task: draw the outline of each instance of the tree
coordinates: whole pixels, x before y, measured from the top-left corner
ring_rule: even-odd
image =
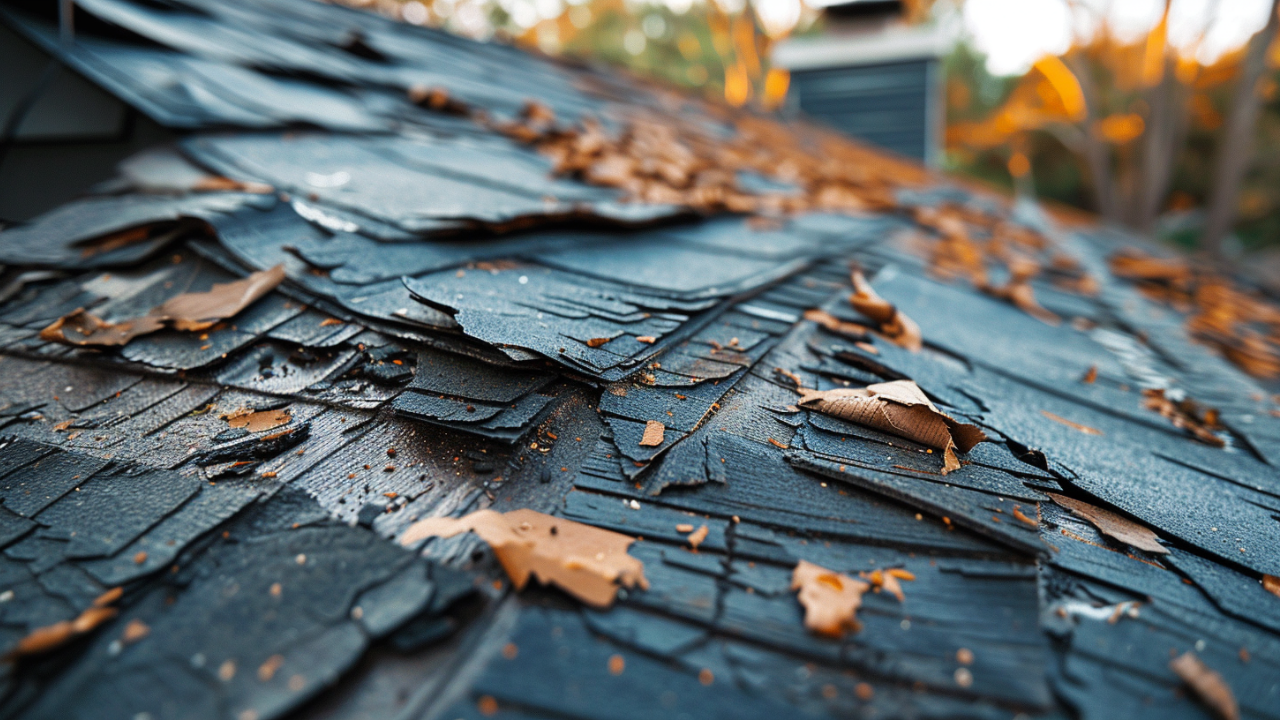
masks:
[[[1260,104],[1259,82],[1265,69],[1267,52],[1279,26],[1280,0],[1272,0],[1267,25],[1250,40],[1244,62],[1241,75],[1225,128],[1214,179],[1214,185],[1207,217],[1201,240],[1202,247],[1218,258],[1222,257],[1223,241],[1236,217],[1242,181],[1250,163],[1250,152]]]

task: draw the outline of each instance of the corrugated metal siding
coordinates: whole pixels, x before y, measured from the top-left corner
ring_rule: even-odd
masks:
[[[805,114],[851,135],[900,154],[928,161],[935,155],[932,147],[937,141],[933,118],[935,60],[923,59],[886,64],[799,70],[792,71],[791,94],[793,105]]]

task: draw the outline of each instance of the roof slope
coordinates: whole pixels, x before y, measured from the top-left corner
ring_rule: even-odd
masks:
[[[17,718],[268,718],[1037,717],[1231,717],[1213,677],[1172,658],[1190,651],[1225,680],[1241,717],[1280,717],[1280,422],[1262,385],[1189,336],[1180,317],[1111,275],[1106,259],[1125,239],[1095,228],[1060,229],[1029,205],[1015,207],[811,128],[736,114],[614,75],[303,0],[78,0],[76,44],[61,46],[41,3],[6,3],[3,20],[184,139],[133,158],[98,192],[0,235],[0,544],[0,642],[6,649],[2,715]],[[537,582],[516,593],[494,551],[472,533],[399,544],[416,520],[527,508],[641,539],[628,547],[648,580],[599,610]],[[876,407],[978,426],[989,440],[959,454],[960,468],[943,474],[943,449],[892,418],[873,427],[800,395],[911,379],[931,402]],[[856,631],[832,638],[809,631],[791,577],[801,560],[866,583]]]

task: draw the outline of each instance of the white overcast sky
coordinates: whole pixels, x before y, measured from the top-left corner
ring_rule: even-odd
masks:
[[[1071,44],[1073,37],[1091,35],[1101,17],[1107,18],[1115,32],[1122,37],[1135,38],[1144,34],[1158,22],[1164,5],[1162,0],[1062,0],[965,0],[962,11],[963,23],[975,45],[988,55],[988,70],[995,74],[1021,74],[1046,53],[1061,53]],[[1265,23],[1269,0],[1173,0],[1170,23],[1170,41],[1180,47],[1189,49],[1204,32],[1197,54],[1202,61],[1210,61],[1244,42]],[[1070,7],[1073,3],[1077,9],[1073,14]]]

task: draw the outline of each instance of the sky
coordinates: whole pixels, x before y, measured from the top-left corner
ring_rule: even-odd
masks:
[[[1022,74],[1038,59],[1047,53],[1060,54],[1068,48],[1076,34],[1088,37],[1106,18],[1117,35],[1127,39],[1141,37],[1160,20],[1164,0],[988,0],[965,0],[961,11],[963,24],[976,46],[988,56],[987,69],[997,75]],[[1241,44],[1265,24],[1269,0],[1173,0],[1170,13],[1170,42],[1185,50],[1198,46],[1195,54],[1203,62],[1209,62]]]

